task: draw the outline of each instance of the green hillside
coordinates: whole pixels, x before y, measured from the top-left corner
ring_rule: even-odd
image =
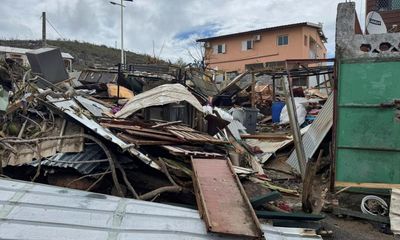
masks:
[[[79,70],[92,66],[97,65],[97,64],[102,66],[109,67],[113,66],[120,62],[120,50],[102,45],[97,45],[89,43],[84,42],[61,40],[48,40],[47,44],[51,46],[55,46],[60,48],[62,52],[66,52],[71,54],[74,58],[74,69]],[[41,41],[37,40],[0,40],[0,45],[6,46],[35,49],[41,47]],[[155,63],[160,61],[155,59],[148,55],[134,53],[127,51],[126,54],[127,64],[134,64]]]

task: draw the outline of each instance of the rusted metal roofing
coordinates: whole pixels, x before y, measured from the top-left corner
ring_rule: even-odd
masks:
[[[241,184],[228,160],[224,159],[192,159],[193,172],[193,180],[198,206],[209,231],[218,233],[231,234],[239,236],[256,238],[262,236],[260,225],[252,207]]]
[[[314,121],[310,126],[308,130],[302,138],[302,141],[304,148],[306,156],[306,160],[312,157],[324,138],[331,128],[333,123],[333,107],[334,97],[332,93],[328,98],[326,102]],[[295,151],[293,151],[286,162],[299,172],[300,172],[297,156]]]
[[[225,141],[216,138],[207,134],[200,132],[188,127],[180,125],[175,125],[171,126],[167,126],[165,129],[172,134],[182,140],[190,141],[195,142],[199,142],[218,143],[225,143]]]
[[[84,239],[88,240],[117,239],[121,240],[130,239],[176,239],[180,240],[187,239],[203,240],[210,239],[244,239],[230,236],[208,233],[205,224],[201,219],[198,211],[164,204],[122,198],[76,190],[28,182],[0,179],[0,238],[13,240],[22,239],[28,240],[51,239],[69,240]],[[283,228],[264,224],[261,228],[269,240],[305,239],[303,240],[322,239],[312,230],[297,228]]]

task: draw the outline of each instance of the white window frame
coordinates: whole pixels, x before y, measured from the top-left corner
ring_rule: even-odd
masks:
[[[285,35],[278,35],[277,38],[277,46],[285,46],[289,45],[289,39],[288,34],[283,34]],[[285,45],[284,40],[281,45],[279,41],[281,39],[279,38],[284,38],[286,37],[287,38],[287,42]]]
[[[247,39],[249,40],[242,41],[242,51],[246,51],[254,49],[254,41],[251,39]],[[249,41],[250,43],[250,49],[249,46]]]
[[[217,45],[213,45],[213,53],[216,54],[222,54],[226,53],[226,44],[215,44]]]

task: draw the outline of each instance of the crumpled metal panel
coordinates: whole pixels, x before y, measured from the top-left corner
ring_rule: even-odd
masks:
[[[79,173],[84,174],[88,174],[93,172],[102,162],[83,163],[79,163],[79,161],[102,160],[103,158],[108,166],[108,161],[104,152],[97,144],[91,144],[84,147],[84,151],[79,153],[59,153],[47,159],[41,161],[41,165],[50,167],[67,168],[72,168],[76,169]],[[35,167],[38,166],[38,161],[35,161],[29,164]]]
[[[0,179],[0,239],[24,239],[28,240],[51,239],[69,240],[84,239],[88,240],[117,239],[121,240],[128,239],[195,239],[199,240],[214,239],[244,239],[207,233],[206,228],[197,211],[163,204],[123,198],[52,186],[35,183],[12,180]],[[262,224],[262,228],[269,240],[307,239],[322,239],[313,231],[297,228],[280,228]]]
[[[80,107],[74,100],[66,100],[62,98],[52,98],[51,96],[47,96],[47,100],[48,100],[60,110],[82,124],[87,128],[91,130],[100,136],[116,144],[124,150],[126,150],[131,154],[137,157],[145,163],[156,169],[160,169],[160,167],[148,157],[136,149],[131,145],[126,143],[115,135],[108,129],[103,127],[95,121],[89,118],[79,111]]]
[[[130,100],[124,106],[120,111],[115,114],[116,117],[121,118],[125,118],[131,115],[137,111],[148,107],[155,106],[159,106],[174,103],[186,101],[198,110],[198,111],[203,112],[202,106],[198,100],[181,84],[164,84],[135,96]]]
[[[86,98],[81,96],[76,96],[75,99],[92,114],[97,117],[102,117],[104,112],[110,112],[111,110],[111,109],[101,104]]]
[[[258,147],[262,150],[264,154],[259,156],[258,157],[262,164],[263,163],[264,163],[270,159],[277,151],[293,142],[293,138],[291,135],[287,140],[279,141],[262,140],[254,139],[247,139],[245,140],[247,144],[253,147]],[[302,136],[303,135],[309,130],[310,126],[311,125],[309,125],[299,130]]]
[[[312,157],[324,138],[331,128],[333,123],[333,110],[334,96],[332,93],[328,98],[326,102],[314,121],[310,126],[308,130],[302,138],[302,141],[307,161]],[[287,163],[300,173],[300,168],[298,162],[297,156],[294,150],[289,157]]]

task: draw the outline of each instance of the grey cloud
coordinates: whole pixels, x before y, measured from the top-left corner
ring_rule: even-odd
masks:
[[[219,26],[216,34],[223,34],[291,23],[307,21],[324,23],[324,30],[329,39],[327,47],[330,54],[334,53],[334,42],[336,7],[340,0],[325,1],[315,0],[217,0],[134,0],[134,3],[126,2],[125,15],[125,48],[129,50],[153,55],[153,40],[156,55],[162,50],[161,57],[173,61],[181,57],[190,62],[187,50],[191,48],[195,39],[203,36],[194,33],[187,39],[179,39],[174,37],[206,24]],[[0,37],[7,38],[15,38],[36,39],[40,38],[41,26],[39,17],[42,11],[46,11],[50,20],[59,31],[68,39],[90,42],[112,46],[118,41],[118,47],[120,43],[120,14],[119,7],[110,5],[108,0],[26,0],[22,1],[2,0],[0,7],[3,16],[0,22]],[[49,38],[59,38],[58,34],[53,30],[49,28],[48,33]],[[357,0],[357,9],[359,12],[361,0]]]

